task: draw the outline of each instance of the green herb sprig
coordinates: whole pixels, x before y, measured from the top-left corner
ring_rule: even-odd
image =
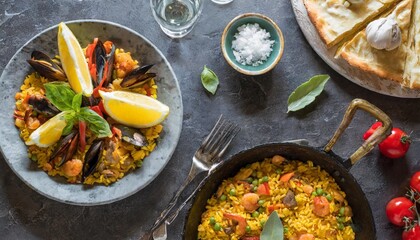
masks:
[[[112,135],[108,122],[94,111],[86,107],[81,107],[82,101],[82,93],[76,94],[67,83],[61,82],[52,82],[44,84],[46,91],[46,96],[49,101],[56,107],[63,112],[65,112],[64,117],[66,121],[66,126],[63,131],[63,135],[66,135],[70,133],[72,129],[74,124],[79,121],[85,121],[89,129],[99,138],[107,137]]]
[[[302,109],[314,101],[317,96],[323,91],[325,85],[330,78],[330,75],[316,75],[311,78],[306,82],[297,87],[294,92],[292,92],[288,99],[288,112],[292,111],[296,111]]]
[[[214,95],[216,92],[217,88],[219,84],[219,79],[217,76],[211,69],[207,68],[207,66],[204,66],[204,68],[201,74],[201,81],[203,86],[206,90]]]

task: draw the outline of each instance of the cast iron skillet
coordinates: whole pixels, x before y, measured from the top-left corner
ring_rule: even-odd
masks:
[[[217,167],[209,176],[204,179],[194,197],[192,205],[188,213],[184,229],[184,239],[197,239],[197,228],[201,219],[201,215],[205,210],[205,206],[207,201],[216,191],[223,180],[233,176],[243,167],[250,163],[261,161],[265,158],[273,156],[277,154],[292,160],[298,160],[305,162],[309,160],[326,171],[333,177],[340,187],[347,194],[346,198],[353,211],[353,225],[356,235],[356,239],[365,240],[376,239],[376,232],[374,222],[370,206],[360,186],[355,179],[349,172],[350,167],[371,150],[376,144],[380,142],[390,134],[392,127],[391,121],[388,116],[376,107],[364,100],[360,99],[354,99],[348,108],[342,122],[334,135],[328,144],[323,148],[317,148],[299,145],[294,143],[273,143],[261,145],[241,152],[233,156]],[[357,109],[361,109],[370,113],[383,123],[383,127],[368,139],[349,159],[345,160],[331,152],[331,148],[350,123]]]

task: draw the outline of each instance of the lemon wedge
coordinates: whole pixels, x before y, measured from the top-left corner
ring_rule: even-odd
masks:
[[[166,118],[169,113],[169,107],[155,99],[141,94],[123,91],[118,91],[108,92],[98,91],[103,100],[103,104],[106,111],[113,119],[122,124],[137,128],[144,128],[153,126],[159,124]]]
[[[90,75],[88,67],[84,53],[78,41],[74,35],[68,27],[63,22],[59,24],[57,37],[58,41],[58,47],[60,58],[62,65],[68,79],[69,83],[73,90],[77,93],[81,93],[85,96],[89,97],[93,91],[93,86]]]
[[[28,139],[25,143],[27,145],[36,145],[40,147],[47,147],[55,143],[59,140],[66,125],[66,121],[64,117],[65,112],[61,112],[47,121],[38,128],[33,132],[31,134]]]

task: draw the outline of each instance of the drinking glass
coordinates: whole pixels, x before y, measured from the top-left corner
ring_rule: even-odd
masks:
[[[198,19],[202,11],[204,2],[206,0],[150,0],[150,2],[154,18],[158,23],[165,34],[172,38],[181,38],[188,34],[192,30]]]
[[[215,3],[218,4],[227,4],[233,1],[234,0],[211,0]]]

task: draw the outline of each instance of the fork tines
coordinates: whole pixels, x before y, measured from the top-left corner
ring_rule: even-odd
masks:
[[[200,147],[203,153],[206,153],[210,155],[214,155],[212,159],[220,158],[230,143],[236,135],[240,130],[240,127],[236,124],[224,118],[221,114],[218,120],[213,128],[209,134],[203,141]],[[214,158],[215,155],[218,158]]]

